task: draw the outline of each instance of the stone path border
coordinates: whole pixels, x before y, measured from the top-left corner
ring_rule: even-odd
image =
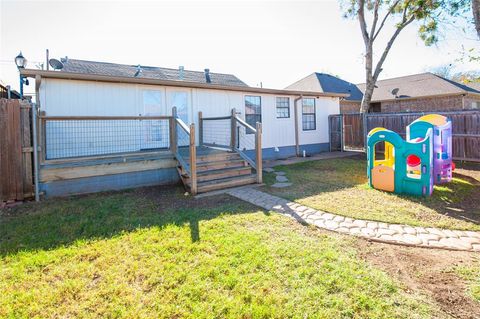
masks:
[[[383,223],[374,221],[355,219],[324,212],[275,196],[263,192],[253,188],[247,188],[233,189],[226,193],[230,195],[265,209],[277,212],[294,218],[301,223],[314,225],[319,228],[360,237],[379,242],[412,246],[457,250],[472,251],[476,251],[480,252],[480,232],[454,230]]]

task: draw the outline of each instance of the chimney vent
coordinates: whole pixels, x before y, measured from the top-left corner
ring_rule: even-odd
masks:
[[[142,73],[142,69],[140,63],[137,67],[136,74],[135,72],[134,77],[137,77],[141,75]]]
[[[184,80],[184,66],[179,66],[179,80]]]
[[[205,75],[205,79],[207,83],[211,83],[210,72],[210,71],[207,67],[205,70],[204,68]]]

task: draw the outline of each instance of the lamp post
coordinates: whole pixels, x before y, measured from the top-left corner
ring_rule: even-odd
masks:
[[[25,57],[23,56],[21,50],[20,52],[15,58],[15,63],[19,71],[19,73],[21,69],[24,69],[27,63],[27,61]],[[20,74],[20,98],[23,99],[23,89],[24,79],[22,75]]]

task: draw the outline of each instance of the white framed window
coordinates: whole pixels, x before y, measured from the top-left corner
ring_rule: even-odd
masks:
[[[471,105],[472,110],[473,109],[477,109],[480,108],[480,101],[473,101]]]
[[[303,98],[302,101],[302,125],[303,131],[317,130],[316,129],[316,122],[315,103],[315,99],[313,98]]]
[[[276,114],[277,118],[289,118],[290,116],[290,98],[288,97],[276,97]]]
[[[261,97],[259,96],[251,96],[247,95],[246,97],[245,95],[245,121],[254,128],[256,127],[256,123],[258,122],[262,123],[261,110]],[[249,132],[247,133],[251,133],[253,132]]]

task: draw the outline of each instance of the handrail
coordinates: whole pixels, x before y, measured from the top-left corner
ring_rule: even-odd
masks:
[[[42,115],[37,117],[40,119],[52,121],[58,121],[79,120],[167,120],[171,118],[171,116],[44,116]]]
[[[185,124],[185,122],[179,118],[174,119],[176,120],[176,121],[185,132],[189,135],[190,135],[190,131],[189,127]]]
[[[245,127],[249,129],[255,133],[257,132],[257,130],[247,123],[242,119],[236,116],[235,115],[235,120],[241,124]]]
[[[257,122],[256,124],[256,128],[254,128],[242,119],[237,116],[235,111],[233,108],[231,117],[232,121],[232,150],[236,152],[247,162],[256,170],[257,179],[257,183],[262,183],[263,179],[262,170],[263,170],[262,163],[262,145],[261,141],[262,137],[262,128],[261,123]],[[245,153],[238,148],[235,143],[234,138],[236,138],[236,122],[237,122],[248,130],[249,130],[254,134],[255,138],[255,162]]]
[[[196,154],[195,131],[195,124],[191,123],[189,127],[184,121],[177,116],[177,112],[176,107],[172,107],[172,118],[174,119],[172,122],[172,131],[175,132],[174,143],[173,151],[175,156],[182,166],[187,172],[190,176],[190,191],[192,195],[197,195],[197,173]],[[178,136],[176,131],[177,125],[186,132],[189,138],[189,159],[188,163],[181,155],[179,151]]]
[[[229,119],[232,117],[230,116],[221,116],[219,117],[202,117],[202,120],[224,120]]]

